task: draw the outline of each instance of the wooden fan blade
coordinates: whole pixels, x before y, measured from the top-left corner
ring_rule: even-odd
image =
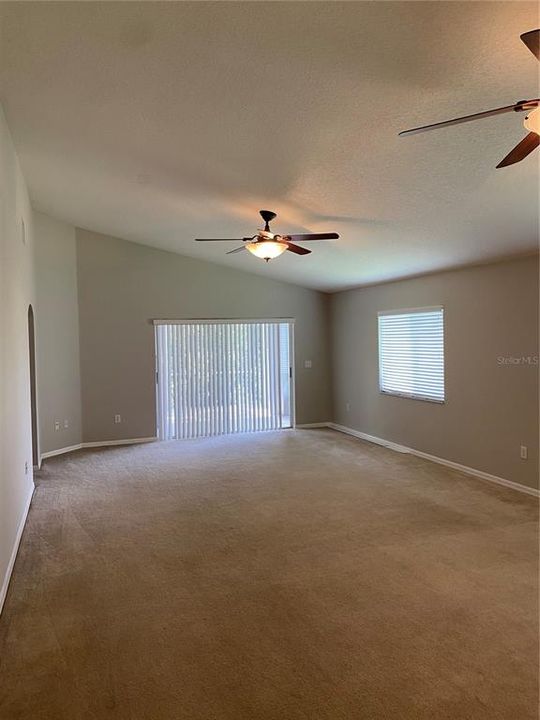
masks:
[[[520,38],[530,51],[535,55],[537,59],[540,59],[540,29],[536,29],[522,34],[521,33]]]
[[[472,121],[514,111],[519,111],[526,108],[521,107],[526,103],[520,102],[512,105],[505,106],[491,110],[481,112],[448,120],[433,124],[422,126],[399,132],[398,135],[402,137],[415,134]]]
[[[303,255],[309,254],[313,251],[299,246],[287,241],[286,243],[287,245],[287,249],[296,254]]]
[[[334,239],[338,239],[339,235],[336,233],[313,233],[309,234],[295,234],[283,236],[284,241],[301,241],[299,242],[317,240]]]
[[[227,252],[226,254],[233,254],[242,251],[246,249],[246,245],[239,247]]]
[[[237,242],[250,240],[253,238],[222,238],[200,239],[198,238],[194,241],[203,242]]]
[[[497,169],[503,167],[516,163],[522,160],[540,145],[540,136],[533,132],[530,132],[521,140],[496,167]]]

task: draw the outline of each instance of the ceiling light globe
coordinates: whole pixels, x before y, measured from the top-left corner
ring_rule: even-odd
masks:
[[[251,242],[246,245],[247,249],[255,256],[267,261],[275,258],[279,256],[287,249],[287,244],[275,241],[260,241],[258,242]]]
[[[524,120],[524,125],[526,129],[539,135],[540,135],[540,108],[536,108],[527,115]]]

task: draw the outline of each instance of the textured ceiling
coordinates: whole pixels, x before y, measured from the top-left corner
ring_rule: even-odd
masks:
[[[538,156],[500,171],[494,166],[523,135],[522,116],[511,114],[408,138],[397,138],[399,130],[538,96],[538,62],[519,40],[520,33],[539,26],[537,4],[522,2],[339,2],[20,3],[0,3],[0,95],[36,208],[79,226],[325,290],[364,284],[530,251],[536,247],[538,231]],[[246,253],[226,257],[226,244],[195,244],[193,237],[249,235],[259,226],[258,208],[275,209],[279,214],[274,230],[284,232],[337,230],[340,241],[312,243],[313,254],[302,258],[288,253],[267,265]]]

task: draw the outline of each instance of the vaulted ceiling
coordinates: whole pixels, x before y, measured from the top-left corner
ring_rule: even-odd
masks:
[[[538,157],[534,154],[518,165],[496,170],[495,165],[523,136],[522,116],[511,114],[407,138],[397,138],[399,130],[538,96],[538,62],[519,40],[519,34],[539,26],[537,5],[525,2],[210,2],[0,3],[0,95],[36,209],[82,227],[327,291],[532,251],[538,242]],[[195,244],[194,237],[251,235],[260,225],[259,208],[278,211],[274,231],[288,232],[337,230],[339,241],[313,243],[311,256],[297,257],[288,253],[267,265],[247,253],[225,256],[236,244]]]

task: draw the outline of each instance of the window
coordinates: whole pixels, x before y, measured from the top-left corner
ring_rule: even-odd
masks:
[[[196,321],[156,321],[156,346],[158,435],[161,440],[182,439],[232,433],[282,429],[293,425],[292,358],[293,321],[235,321]]]
[[[412,310],[382,312],[378,314],[379,358],[379,381],[380,391],[384,393],[437,402],[445,402],[444,373],[444,315],[442,307]]]

